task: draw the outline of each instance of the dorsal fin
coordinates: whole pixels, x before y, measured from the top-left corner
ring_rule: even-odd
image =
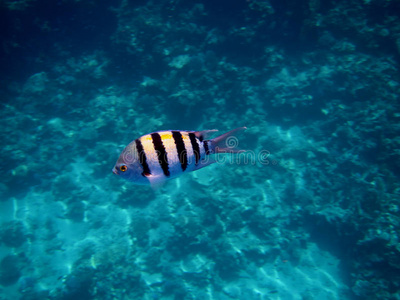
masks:
[[[202,140],[207,139],[216,132],[219,130],[215,129],[212,129],[214,130],[208,130],[198,131],[194,132],[195,136],[201,140],[199,141],[204,141]]]

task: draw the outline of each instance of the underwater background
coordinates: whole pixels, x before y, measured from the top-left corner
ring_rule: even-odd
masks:
[[[182,0],[134,1],[0,0],[0,7],[0,135],[1,139],[0,224],[0,299],[247,299],[382,299],[400,299],[400,101],[400,2],[396,0],[229,0],[188,1]],[[114,175],[111,170],[122,149],[134,139],[153,131],[218,129],[222,133],[240,126],[249,127],[238,139],[240,147],[254,153],[251,159],[239,161],[228,155],[225,164],[216,164],[169,181],[161,188],[134,185]]]

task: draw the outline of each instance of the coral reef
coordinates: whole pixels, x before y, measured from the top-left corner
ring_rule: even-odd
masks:
[[[317,0],[251,1],[126,1],[120,2],[54,1],[41,10],[38,0],[0,2],[0,18],[5,25],[1,36],[0,87],[2,98],[0,114],[1,165],[0,202],[0,299],[398,299],[400,291],[400,220],[399,147],[400,37],[399,2],[394,0],[377,0],[325,2]],[[249,127],[238,146],[249,151],[236,157],[227,155],[224,164],[217,164],[171,181],[156,190],[122,181],[110,172],[122,148],[135,138],[150,132],[165,129],[199,130],[216,128],[225,131],[240,126]]]

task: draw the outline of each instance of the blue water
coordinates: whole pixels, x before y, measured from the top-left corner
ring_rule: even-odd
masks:
[[[0,2],[1,179],[0,186],[0,299],[247,299],[308,299],[400,299],[400,198],[399,119],[400,4],[397,0],[333,1],[262,0],[210,1],[21,1]],[[218,163],[169,181],[164,186],[153,188],[131,184],[110,171],[123,148],[134,139],[151,132],[170,129],[189,130],[217,129],[222,133],[241,126],[249,128],[234,141],[248,156],[225,155]]]

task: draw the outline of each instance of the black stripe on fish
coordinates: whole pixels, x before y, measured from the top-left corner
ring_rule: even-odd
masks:
[[[188,165],[187,150],[186,150],[184,141],[182,135],[179,131],[171,131],[172,135],[176,145],[178,158],[181,164],[182,171],[185,171]]]
[[[194,155],[195,155],[195,165],[197,165],[199,161],[200,157],[200,150],[199,145],[197,141],[197,139],[194,133],[189,133],[189,136],[191,143]]]
[[[170,175],[168,162],[167,153],[165,148],[161,137],[160,134],[156,133],[152,133],[151,135],[155,151],[156,151],[158,158],[158,160],[165,176],[169,177]]]
[[[140,140],[141,139],[136,139],[135,142],[139,159],[140,164],[141,164],[143,169],[142,176],[146,177],[147,176],[151,174],[150,168],[149,167],[147,163],[146,153],[145,152],[142,144]]]
[[[205,151],[206,156],[207,155],[211,154],[210,153],[208,142],[207,140],[203,142],[203,146]]]

